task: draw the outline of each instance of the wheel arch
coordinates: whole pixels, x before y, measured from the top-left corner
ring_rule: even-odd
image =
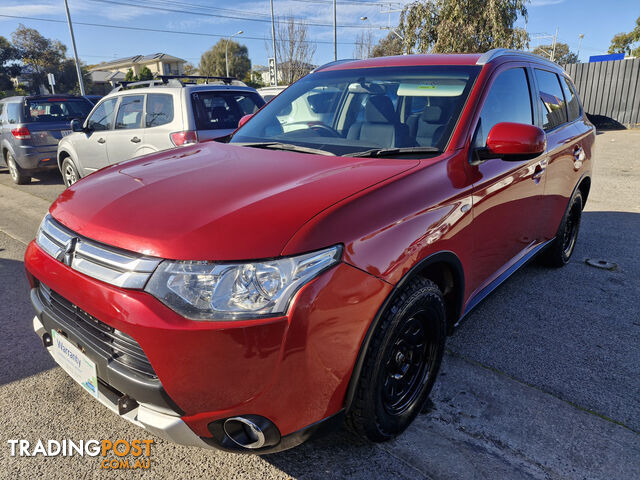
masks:
[[[463,303],[465,287],[464,271],[461,262],[456,254],[450,251],[441,251],[427,256],[411,268],[396,284],[379,309],[369,326],[359,350],[345,397],[345,411],[349,411],[354,399],[356,389],[373,334],[377,327],[381,318],[388,306],[409,281],[419,275],[434,282],[443,293],[446,310],[448,333],[452,331],[453,326],[461,316]]]

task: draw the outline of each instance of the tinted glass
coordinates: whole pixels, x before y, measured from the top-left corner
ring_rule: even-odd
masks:
[[[225,92],[221,91],[215,92],[198,92],[192,94],[192,99],[196,120],[196,125],[198,130],[222,129],[233,129],[237,128],[239,120],[245,115],[255,113],[265,103],[263,99],[259,94],[251,92]]]
[[[169,123],[173,120],[174,113],[173,104],[173,99],[172,95],[162,94],[147,94],[146,117],[146,127],[153,127],[163,125]]]
[[[126,96],[123,96],[117,113],[115,129],[132,129],[141,127],[142,114],[143,110],[144,95],[130,95]]]
[[[88,121],[88,127],[93,130],[99,131],[112,129],[112,127],[115,107],[117,102],[117,98],[113,98],[104,101],[99,105],[90,117]]]
[[[551,72],[535,69],[535,73],[540,93],[539,103],[543,114],[543,129],[550,130],[567,122],[567,116],[563,92],[556,74]]]
[[[67,99],[45,98],[43,99],[35,99],[27,101],[25,107],[25,122],[65,122],[77,118],[84,119],[89,113],[93,105],[85,99]]]
[[[521,68],[513,68],[499,74],[493,83],[483,106],[476,136],[476,147],[485,147],[488,134],[492,127],[498,123],[505,122],[511,122],[527,124],[533,124],[533,117],[530,91],[525,70]]]
[[[414,66],[320,71],[305,77],[277,96],[233,136],[231,143],[278,142],[319,149],[338,155],[349,155],[373,149],[417,146],[441,149],[445,147],[480,68],[475,66]],[[403,105],[411,105],[412,115],[400,114]]]
[[[580,116],[580,108],[579,101],[572,84],[568,79],[563,77],[561,82],[566,100],[567,100],[568,121],[572,121],[576,119]]]
[[[8,123],[20,123],[20,118],[21,104],[17,103],[7,103],[7,117]]]

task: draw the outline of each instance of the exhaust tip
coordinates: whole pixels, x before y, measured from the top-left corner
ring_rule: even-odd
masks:
[[[223,425],[224,432],[232,441],[243,448],[256,449],[263,447],[265,444],[265,435],[260,426],[248,419],[243,417],[233,417],[226,420]]]
[[[281,440],[281,436],[278,428],[272,421],[262,416],[253,414],[244,414],[215,421],[209,424],[208,428],[212,435],[211,444],[223,450],[235,452],[251,452],[259,453],[269,449],[279,444]]]

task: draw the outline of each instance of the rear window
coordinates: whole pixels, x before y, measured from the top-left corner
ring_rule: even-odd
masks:
[[[173,101],[173,96],[166,94],[147,94],[146,117],[146,127],[154,127],[164,125],[171,122],[173,119],[174,114]]]
[[[218,92],[198,92],[192,94],[192,101],[196,122],[197,130],[225,129],[233,129],[237,128],[239,120],[245,115],[254,113],[266,103],[257,93],[249,92],[232,92],[220,91]]]
[[[543,126],[544,130],[551,130],[567,122],[567,116],[564,95],[557,75],[551,72],[537,69],[535,69],[535,73],[538,83],[540,94],[540,103],[543,115]]]
[[[65,99],[45,98],[43,99],[37,99],[27,100],[25,104],[25,122],[65,122],[77,118],[83,119],[88,115],[92,108],[92,104],[84,99]]]

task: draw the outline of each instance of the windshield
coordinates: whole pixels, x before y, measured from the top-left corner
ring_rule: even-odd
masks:
[[[475,66],[417,66],[343,70],[323,72],[308,75],[274,98],[249,122],[234,134],[229,143],[244,144],[274,142],[322,150],[335,155],[346,155],[378,149],[404,149],[396,154],[414,154],[430,150],[435,153],[444,150],[480,68]]]
[[[84,119],[89,113],[93,106],[90,102],[85,99],[46,98],[44,99],[38,99],[28,100],[25,105],[25,112],[26,122],[65,122],[74,119]]]

